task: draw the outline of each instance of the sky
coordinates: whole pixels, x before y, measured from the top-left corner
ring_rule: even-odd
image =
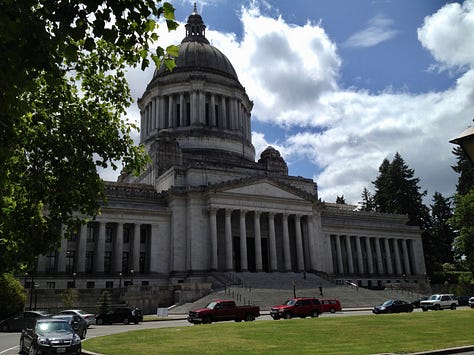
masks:
[[[391,160],[397,151],[420,180],[420,191],[427,191],[425,204],[430,205],[435,191],[448,198],[455,193],[457,178],[451,167],[455,162],[450,141],[474,122],[474,0],[459,1],[415,0],[206,0],[197,2],[197,10],[206,24],[206,36],[211,43],[228,57],[254,105],[252,112],[252,140],[256,150],[256,161],[267,146],[277,148],[288,164],[289,174],[314,179],[318,186],[319,197],[326,202],[335,202],[337,196],[343,196],[347,203],[358,204],[364,187],[374,193],[373,182],[378,175],[378,168],[384,159]],[[193,10],[194,1],[171,0],[179,26],[177,30],[168,33],[164,25],[160,26],[159,45],[179,44],[185,35],[184,25]],[[153,67],[144,72],[131,68],[127,76],[135,100],[142,95],[153,74]],[[135,103],[127,113],[134,120],[139,121],[139,112]],[[101,173],[106,180],[115,180],[119,172],[106,171]],[[138,143],[138,132],[133,135]]]

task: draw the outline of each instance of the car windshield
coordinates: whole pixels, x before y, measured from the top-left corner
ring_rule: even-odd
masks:
[[[36,326],[36,330],[37,334],[44,336],[49,333],[66,332],[74,332],[68,322],[39,322]]]
[[[393,301],[394,300],[389,300],[385,301],[382,305],[383,306],[386,306],[384,307],[392,305]]]
[[[294,300],[287,300],[284,304],[284,305],[291,306],[295,305],[296,301]]]
[[[81,310],[77,310],[74,312],[76,312],[81,315],[87,315],[87,313],[85,311]]]
[[[214,309],[217,303],[218,302],[211,302],[204,307],[212,310],[213,309]]]
[[[429,297],[429,300],[438,300],[439,299],[439,295],[433,295]]]

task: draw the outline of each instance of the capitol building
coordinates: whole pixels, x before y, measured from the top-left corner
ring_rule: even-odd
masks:
[[[253,102],[241,84],[230,60],[207,40],[203,18],[195,10],[187,20],[185,36],[180,45],[175,70],[157,68],[138,103],[141,115],[140,139],[152,161],[140,176],[122,174],[116,182],[106,182],[107,206],[75,235],[63,239],[57,251],[39,257],[35,280],[44,288],[113,289],[126,286],[173,287],[180,284],[215,282],[228,272],[277,273],[314,273],[336,283],[348,280],[362,287],[379,288],[399,282],[422,286],[427,282],[420,228],[406,225],[407,216],[358,211],[351,205],[327,203],[319,199],[317,183],[309,178],[289,175],[287,163],[276,149],[268,147],[256,158],[251,132]]]

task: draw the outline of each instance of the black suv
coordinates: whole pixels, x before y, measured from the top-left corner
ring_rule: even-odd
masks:
[[[135,324],[137,324],[143,320],[143,314],[141,309],[129,307],[116,307],[104,312],[99,313],[96,317],[96,323],[97,325],[117,323],[122,323],[126,325],[132,322]]]

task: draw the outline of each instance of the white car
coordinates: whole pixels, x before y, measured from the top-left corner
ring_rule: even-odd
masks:
[[[468,303],[471,308],[474,308],[474,296],[472,297],[470,297]]]
[[[87,323],[87,327],[88,327],[96,322],[95,315],[96,314],[91,314],[79,309],[72,309],[70,310],[64,310],[58,313],[59,314],[74,315],[78,315],[84,319]]]

